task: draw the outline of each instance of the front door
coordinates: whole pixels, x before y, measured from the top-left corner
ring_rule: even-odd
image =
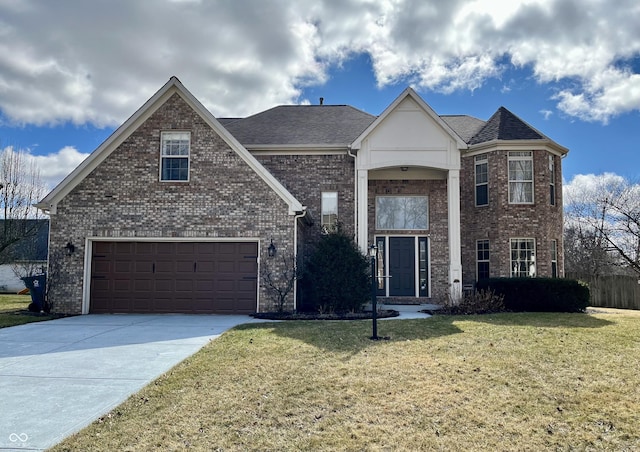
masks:
[[[415,260],[415,237],[389,237],[389,296],[415,296]]]

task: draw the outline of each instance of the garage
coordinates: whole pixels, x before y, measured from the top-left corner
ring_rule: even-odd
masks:
[[[257,266],[258,242],[124,242],[96,241],[92,243],[91,262],[90,304],[89,311],[93,313],[189,313],[246,314],[255,312],[257,304]]]

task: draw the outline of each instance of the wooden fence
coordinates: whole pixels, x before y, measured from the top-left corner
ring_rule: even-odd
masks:
[[[640,279],[635,276],[615,275],[609,276],[587,277],[580,277],[576,275],[567,274],[566,277],[572,279],[577,279],[585,282],[589,285],[591,298],[590,303],[591,306],[629,309],[640,309]]]

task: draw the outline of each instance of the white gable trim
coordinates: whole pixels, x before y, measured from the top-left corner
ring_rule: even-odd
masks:
[[[433,121],[437,124],[457,143],[458,149],[467,149],[467,145],[440,117],[413,89],[409,87],[404,90],[383,112],[365,131],[361,133],[359,137],[352,143],[351,148],[354,150],[359,150],[363,142],[369,134],[391,114],[394,110],[405,98],[409,97],[414,100],[427,115],[431,117]]]
[[[182,84],[174,75],[163,87],[159,90],[88,157],[42,200],[35,206],[52,214],[56,213],[57,204],[67,195],[156,111],[175,93],[179,94],[183,100],[206,121],[209,126],[258,174],[276,194],[280,196],[289,207],[289,214],[294,215],[307,209],[249,153],[218,121]]]

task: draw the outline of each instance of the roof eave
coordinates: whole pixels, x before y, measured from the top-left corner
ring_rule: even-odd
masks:
[[[551,150],[560,155],[566,155],[569,151],[569,149],[548,138],[541,138],[543,139],[525,140],[495,140],[469,145],[469,146],[465,153],[475,153],[479,151],[496,150],[511,150],[518,149],[527,150],[543,148]]]

